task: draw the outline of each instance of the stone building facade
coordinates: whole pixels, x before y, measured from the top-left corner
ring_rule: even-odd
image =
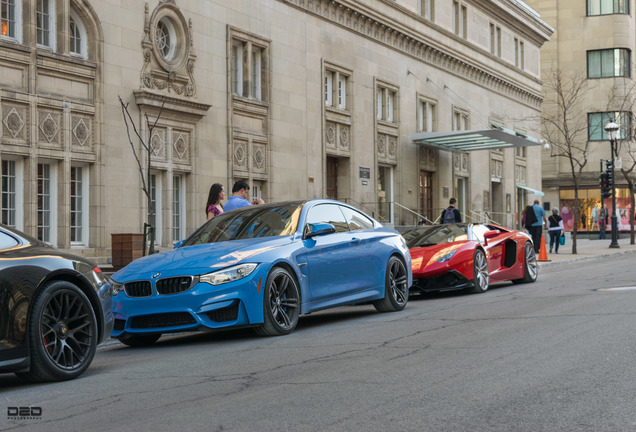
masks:
[[[633,169],[630,175],[632,181],[636,180],[633,165],[636,161],[636,146],[633,141],[634,132],[633,113],[636,100],[636,91],[632,56],[636,47],[636,20],[633,12],[634,2],[627,0],[614,1],[590,0],[583,2],[572,0],[528,0],[529,4],[534,7],[555,31],[551,39],[542,49],[542,74],[545,79],[553,72],[560,71],[567,77],[576,74],[584,80],[583,94],[577,107],[578,115],[571,124],[581,125],[581,133],[577,136],[576,146],[586,149],[587,163],[582,172],[579,191],[581,219],[573,222],[574,185],[569,160],[564,157],[555,157],[555,150],[543,153],[543,189],[546,194],[545,200],[552,207],[558,207],[566,220],[566,229],[571,230],[575,222],[581,231],[600,229],[594,219],[601,202],[599,179],[600,170],[606,171],[606,160],[611,160],[611,145],[604,127],[613,118],[621,127],[620,151],[616,155],[627,170]],[[620,230],[629,230],[629,211],[633,205],[631,192],[624,175],[618,172],[615,176],[617,191],[617,216]],[[604,198],[603,207],[612,209],[612,198]]]
[[[302,198],[328,197],[350,202],[384,221],[398,225],[415,223],[423,216],[436,219],[452,195],[458,197],[460,210],[471,219],[488,216],[513,227],[518,209],[526,203],[528,189],[540,189],[541,156],[539,147],[455,153],[415,144],[411,138],[415,132],[505,128],[518,134],[538,137],[537,114],[541,108],[540,49],[552,32],[535,11],[519,0],[488,2],[468,0],[156,0],[152,1],[78,0],[1,0],[0,113],[2,180],[2,221],[56,246],[107,260],[111,233],[141,233],[149,205],[156,210],[157,244],[166,249],[204,223],[207,192],[213,182],[224,183],[227,193],[236,179],[248,180],[253,194],[269,201]],[[150,147],[145,152],[132,129],[125,129],[125,105],[137,130]],[[152,196],[149,204],[143,193],[140,166]]]

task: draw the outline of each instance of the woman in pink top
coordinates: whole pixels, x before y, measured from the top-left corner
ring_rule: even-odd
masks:
[[[224,198],[225,194],[223,185],[216,183],[211,186],[206,207],[206,211],[207,219],[210,220],[215,216],[223,213],[223,206],[221,202]]]

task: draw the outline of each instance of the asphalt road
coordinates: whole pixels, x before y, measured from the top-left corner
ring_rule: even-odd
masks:
[[[302,317],[298,329],[288,337],[257,338],[250,330],[164,337],[154,347],[134,350],[114,342],[101,347],[89,371],[75,381],[42,385],[25,385],[12,375],[0,375],[0,430],[48,431],[191,431],[625,431],[636,430],[636,341],[636,290],[595,291],[599,288],[636,287],[636,268],[633,254],[542,268],[537,283],[526,285],[501,284],[480,295],[441,295],[412,299],[403,313],[377,314],[372,306],[342,308]],[[41,408],[41,416],[19,420],[4,417],[10,407]]]

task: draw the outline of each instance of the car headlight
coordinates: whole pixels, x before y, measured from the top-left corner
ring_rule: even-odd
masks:
[[[449,261],[452,257],[457,251],[457,249],[454,250],[436,259],[437,262],[445,262]]]
[[[118,283],[111,279],[111,285],[112,295],[115,296],[124,290],[124,284]]]
[[[222,270],[206,274],[200,276],[200,282],[207,283],[213,285],[218,285],[242,279],[250,275],[259,264],[249,263],[247,264],[242,264],[224,269]]]

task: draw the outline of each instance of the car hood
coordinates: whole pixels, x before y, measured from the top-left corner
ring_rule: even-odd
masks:
[[[178,275],[194,275],[203,274],[237,264],[247,259],[279,247],[290,244],[292,236],[283,236],[264,239],[252,239],[229,241],[183,247],[140,258],[132,262],[112,276],[112,279],[118,282],[122,282],[149,277],[148,275],[160,272],[163,277]]]
[[[448,254],[454,251],[458,251],[465,247],[472,247],[469,245],[470,241],[459,241],[457,242],[445,243],[423,247],[411,248],[410,252],[412,260],[412,268],[414,272],[418,272],[422,271],[430,265],[438,263],[438,260]]]

